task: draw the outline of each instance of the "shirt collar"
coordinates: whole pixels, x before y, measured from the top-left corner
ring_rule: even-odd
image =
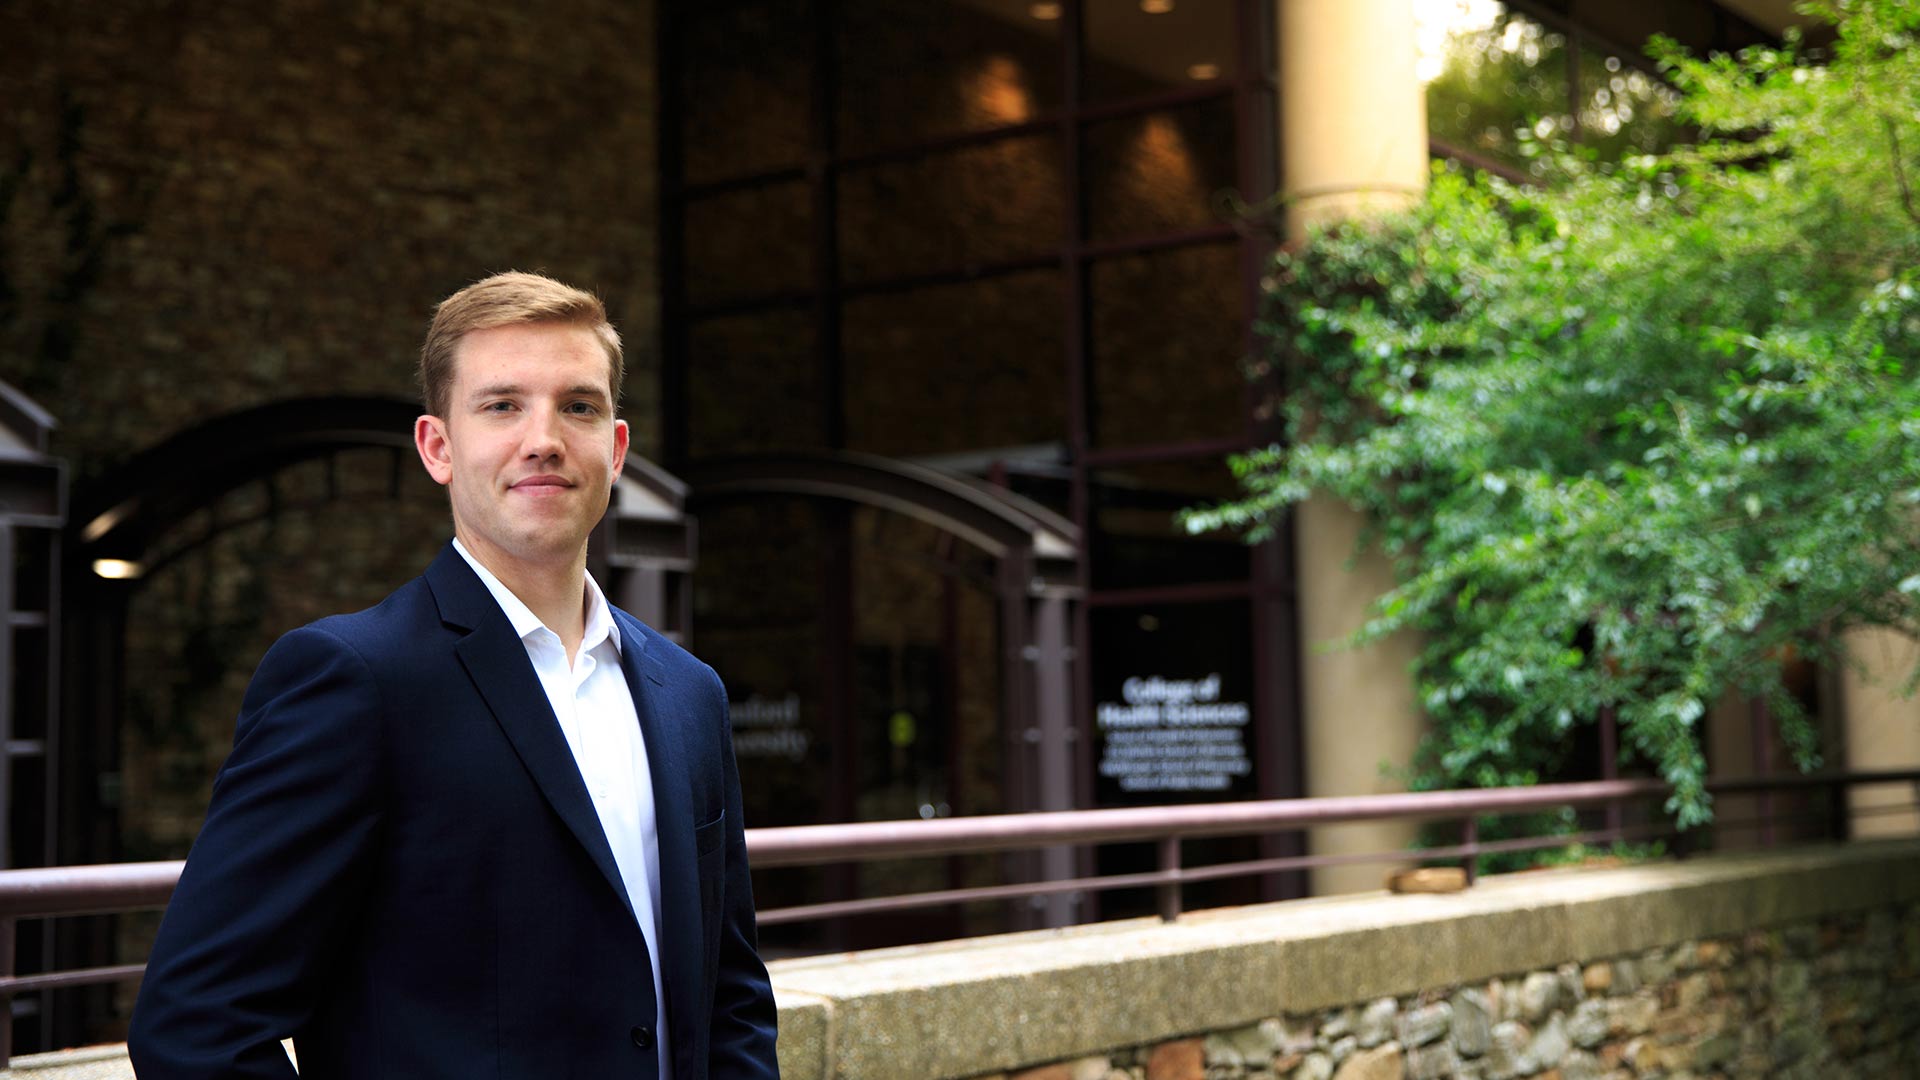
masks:
[[[512,625],[517,636],[523,640],[536,631],[543,630],[553,633],[518,597],[474,557],[456,537],[453,546],[492,595]],[[602,590],[589,572],[585,575],[586,589],[585,632],[579,649],[584,652],[595,648],[603,639],[611,641],[617,652],[621,647],[620,634]]]

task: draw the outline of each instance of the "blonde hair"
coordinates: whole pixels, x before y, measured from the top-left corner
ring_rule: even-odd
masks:
[[[618,401],[625,371],[620,336],[607,319],[603,303],[597,296],[536,273],[509,271],[482,279],[459,290],[438,305],[421,350],[418,373],[423,402],[428,414],[445,417],[454,373],[456,353],[462,337],[474,331],[521,324],[552,323],[584,327],[594,333],[608,354],[611,396]]]

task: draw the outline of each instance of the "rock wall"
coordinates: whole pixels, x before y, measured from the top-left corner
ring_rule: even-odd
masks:
[[[781,1004],[781,1061],[788,1080],[889,1080],[902,1076],[1041,1080],[1485,1080],[1672,1077],[1886,1078],[1920,1076],[1920,841],[1903,840],[1705,856],[1684,861],[1494,876],[1451,895],[1366,894],[1188,913],[1172,923],[1143,919],[921,947],[784,961],[769,965]]]
[[[1507,1080],[1540,1076],[1560,1080],[1627,1080],[1642,1077],[1899,1077],[1920,1075],[1920,905],[1909,904],[1609,958],[1294,1015],[1283,1015],[1229,1030],[1152,1043],[1006,1074],[1006,1080]]]

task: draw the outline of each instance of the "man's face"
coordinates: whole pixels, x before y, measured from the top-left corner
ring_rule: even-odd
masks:
[[[483,564],[493,567],[555,568],[581,560],[588,536],[603,514],[629,444],[628,424],[615,418],[608,355],[588,328],[556,324],[525,324],[475,331],[462,338],[455,355],[454,373],[445,417],[422,416],[416,424],[416,443],[424,464],[436,482],[448,486],[457,536]]]

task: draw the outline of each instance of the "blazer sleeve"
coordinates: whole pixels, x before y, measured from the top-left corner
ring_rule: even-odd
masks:
[[[128,1049],[138,1076],[145,1080],[289,1080],[297,1076],[279,1042],[301,1030],[312,1016],[331,950],[358,912],[380,823],[381,715],[379,696],[368,664],[351,645],[321,627],[311,625],[284,636],[264,657],[243,700],[232,752],[216,778],[210,808],[161,925],[131,1021]]]
[[[779,1072],[776,1054],[777,1010],[768,974],[757,952],[757,932],[745,844],[742,796],[729,723],[724,725],[720,742],[725,788],[725,878],[719,960],[710,1030],[708,1077],[777,1080]],[[727,705],[723,683],[709,670],[724,716]]]

